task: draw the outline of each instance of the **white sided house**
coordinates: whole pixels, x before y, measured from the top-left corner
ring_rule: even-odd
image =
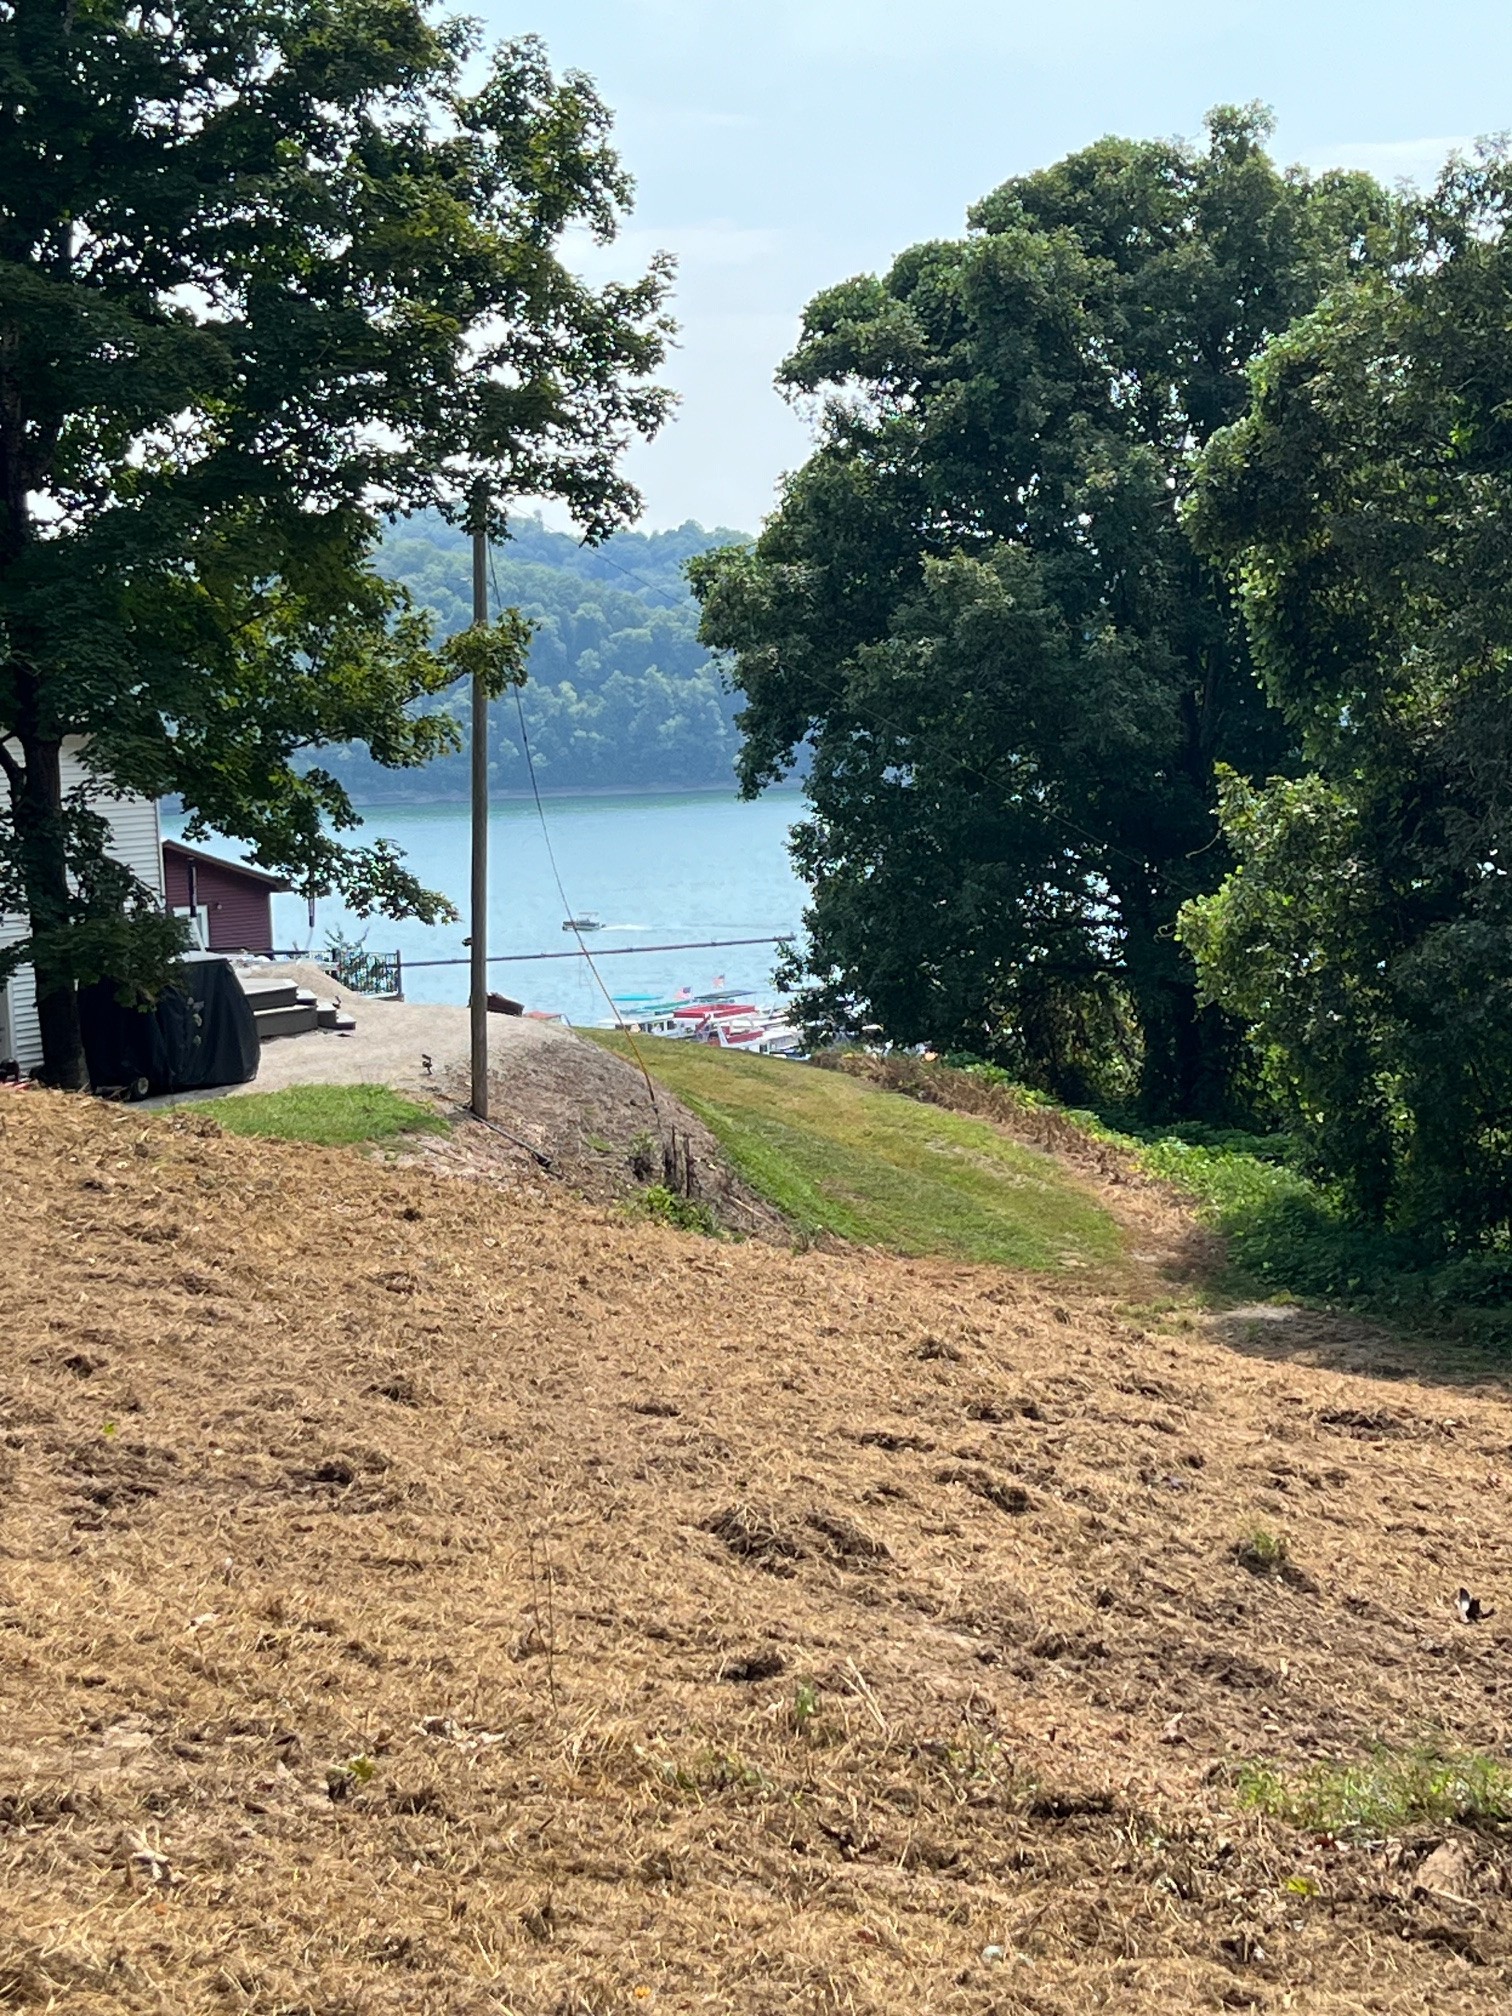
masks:
[[[65,796],[81,784],[91,784],[93,807],[111,828],[110,853],[131,869],[143,884],[163,900],[163,859],[157,801],[134,797],[115,798],[101,792],[81,762],[82,739],[72,738],[64,743],[62,754],[62,783]],[[0,989],[0,1060],[15,1060],[24,1074],[36,1071],[43,1062],[32,969],[22,965]],[[0,948],[14,944],[30,935],[26,919],[0,912]]]

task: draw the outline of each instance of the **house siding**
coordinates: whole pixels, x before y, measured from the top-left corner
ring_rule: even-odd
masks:
[[[160,826],[157,802],[138,798],[114,799],[101,796],[94,799],[94,808],[110,827],[109,851],[162,900],[163,884]],[[8,1028],[7,1056],[19,1062],[25,1072],[37,1069],[43,1060],[32,968],[23,965],[10,979],[0,1011],[0,1047],[4,1047]],[[83,743],[76,739],[65,743],[62,758],[62,783],[65,794],[89,779],[81,757]],[[15,943],[29,935],[26,919],[12,915],[0,915],[0,947]]]
[[[238,871],[235,865],[198,857],[194,862],[194,894],[207,926],[207,950],[218,952],[243,952],[266,955],[273,951],[271,891],[267,884]],[[170,846],[163,856],[166,901],[175,912],[190,908],[190,863]]]

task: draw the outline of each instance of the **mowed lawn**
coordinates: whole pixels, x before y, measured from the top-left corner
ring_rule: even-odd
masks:
[[[270,1093],[239,1094],[216,1102],[215,1116],[226,1133],[332,1146],[391,1140],[410,1133],[447,1132],[447,1123],[438,1114],[380,1084],[294,1086]]]
[[[636,1038],[635,1047],[654,1076],[706,1122],[744,1178],[802,1228],[914,1256],[941,1255],[1026,1268],[1049,1269],[1114,1261],[1122,1251],[1119,1231],[1107,1212],[1048,1156],[1013,1142],[989,1124],[866,1087],[839,1073],[675,1039]],[[592,1038],[628,1059],[632,1046],[621,1033],[595,1031]]]

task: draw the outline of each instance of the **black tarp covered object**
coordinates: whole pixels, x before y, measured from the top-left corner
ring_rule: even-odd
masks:
[[[260,1045],[252,1008],[231,965],[224,959],[190,957],[183,962],[183,980],[165,993],[153,1010],[141,1011],[122,1006],[109,980],[79,991],[79,1005],[84,1045],[92,1084],[98,1089],[109,1087],[145,1088],[152,1094],[245,1083],[257,1075]]]

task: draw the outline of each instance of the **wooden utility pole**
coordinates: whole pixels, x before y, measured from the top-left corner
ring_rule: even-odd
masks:
[[[482,1121],[489,1118],[487,991],[488,828],[488,697],[482,668],[473,672],[471,698],[471,930],[470,957],[471,1110]],[[475,484],[472,498],[473,626],[487,625],[488,619],[487,489],[481,479]]]

